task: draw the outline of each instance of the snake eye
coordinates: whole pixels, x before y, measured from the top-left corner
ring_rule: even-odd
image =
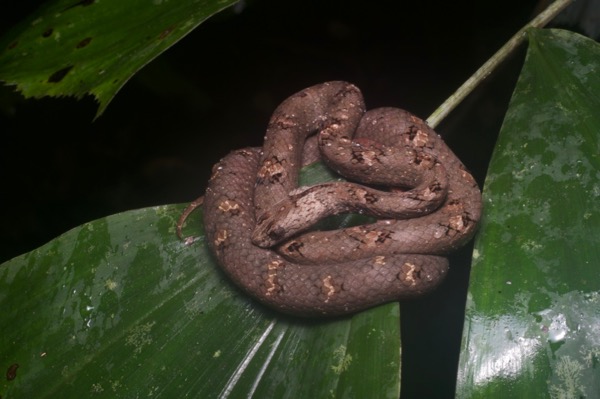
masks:
[[[268,235],[271,240],[275,242],[278,242],[285,237],[285,229],[280,226],[276,226],[278,227],[274,227],[269,231]]]

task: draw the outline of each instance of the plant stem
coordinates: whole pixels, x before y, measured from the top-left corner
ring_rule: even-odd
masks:
[[[524,41],[527,29],[532,27],[539,28],[544,26],[549,22],[574,0],[557,0],[522,28],[483,65],[439,107],[431,114],[427,120],[428,125],[434,128],[469,94],[488,76],[497,68],[499,64],[503,61]]]

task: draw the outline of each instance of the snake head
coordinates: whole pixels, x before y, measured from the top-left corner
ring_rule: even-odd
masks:
[[[317,186],[313,186],[308,189],[295,190],[291,196],[281,201],[270,210],[265,212],[257,217],[256,224],[251,239],[254,244],[263,248],[269,248],[276,245],[293,236],[310,228],[323,217],[326,216],[329,210],[324,200],[311,197],[312,189]]]
[[[252,242],[256,245],[263,248],[269,248],[273,246],[287,238],[286,229],[282,226],[277,224],[267,211],[258,220],[251,238]]]

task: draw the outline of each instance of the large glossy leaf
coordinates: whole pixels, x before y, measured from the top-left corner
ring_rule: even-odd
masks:
[[[484,189],[485,210],[480,233],[476,242],[466,314],[457,393],[462,398],[600,398],[600,48],[597,43],[576,34],[559,30],[530,30],[528,53],[492,158]]]
[[[112,98],[133,74],[184,36],[213,14],[234,3],[238,0],[192,0],[174,1],[152,0],[83,0],[56,0],[50,1],[4,36],[0,44],[0,80],[17,87],[26,97],[57,96],[74,96],[79,98],[87,94],[93,94],[100,103],[98,114],[102,113]]]
[[[0,385],[1,398],[159,397],[164,398],[322,398],[327,397],[360,398],[398,398],[400,386],[400,330],[398,304],[389,304],[348,318],[326,321],[310,321],[285,317],[267,310],[238,292],[213,262],[204,243],[200,219],[195,215],[186,231],[200,239],[188,247],[175,237],[175,224],[183,207],[171,205],[127,212],[91,222],[70,231],[40,248],[0,265],[0,365],[10,377]],[[317,165],[304,174],[309,182],[329,177]]]

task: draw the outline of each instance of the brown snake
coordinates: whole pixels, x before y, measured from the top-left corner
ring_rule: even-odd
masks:
[[[288,98],[275,111],[270,121],[262,150],[251,148],[234,151],[216,164],[205,194],[203,207],[206,238],[221,267],[232,280],[247,293],[264,304],[282,312],[300,316],[331,316],[351,313],[382,303],[422,294],[435,288],[447,274],[448,262],[442,255],[465,244],[474,234],[481,213],[481,196],[475,180],[437,134],[421,120],[405,111],[392,108],[379,108],[366,113],[361,93],[355,86],[345,82],[329,82],[308,88]],[[390,190],[375,189],[348,182],[337,182],[296,189],[306,138],[316,132],[323,162],[349,179],[376,185],[395,187]],[[348,212],[367,213],[382,219],[370,224],[331,231],[316,231],[299,234],[328,214]]]

